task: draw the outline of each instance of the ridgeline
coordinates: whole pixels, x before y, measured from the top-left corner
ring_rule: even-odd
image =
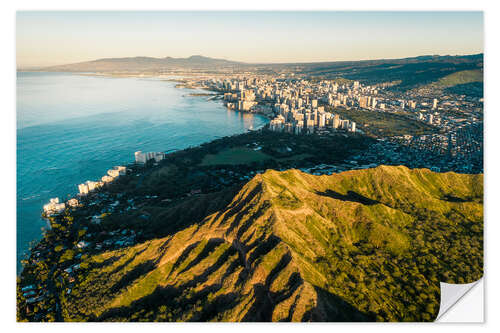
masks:
[[[176,224],[167,234],[123,248],[83,256],[68,293],[68,274],[62,273],[56,288],[60,303],[59,320],[70,321],[433,321],[439,312],[440,296],[440,281],[451,283],[470,283],[483,276],[483,174],[434,173],[426,169],[411,169],[401,166],[380,166],[372,169],[355,170],[330,175],[316,176],[293,169],[281,172],[270,170],[255,176],[239,189],[228,188],[216,193],[203,194],[171,206],[163,215],[165,225]],[[18,304],[18,320],[28,320],[32,314]]]

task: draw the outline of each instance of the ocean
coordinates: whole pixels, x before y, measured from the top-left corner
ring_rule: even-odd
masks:
[[[53,197],[64,199],[74,196],[77,192],[77,185],[87,180],[98,180],[112,166],[134,162],[134,151],[167,151],[195,146],[219,137],[245,132],[249,129],[263,126],[268,121],[265,117],[227,110],[220,101],[208,101],[206,96],[188,96],[189,93],[202,91],[191,89],[176,89],[175,83],[157,78],[118,78],[62,73],[18,72],[17,80],[17,274],[22,269],[20,261],[27,254],[31,242],[39,240],[46,223],[40,216],[43,205]]]

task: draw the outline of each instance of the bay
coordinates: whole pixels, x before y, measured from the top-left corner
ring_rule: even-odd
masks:
[[[43,205],[53,197],[64,199],[76,195],[78,184],[88,180],[98,180],[111,166],[133,162],[134,151],[167,151],[195,146],[219,137],[245,132],[249,129],[263,126],[268,121],[264,117],[225,109],[220,101],[208,101],[206,96],[187,96],[200,90],[174,88],[176,83],[156,78],[118,78],[61,73],[19,72],[17,76],[17,258],[17,273],[21,268],[20,261],[27,253],[30,242],[38,240],[41,236],[41,228],[47,224],[40,216]]]

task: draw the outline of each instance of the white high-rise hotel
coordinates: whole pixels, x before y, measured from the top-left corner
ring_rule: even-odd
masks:
[[[61,213],[65,208],[65,203],[61,203],[59,202],[59,198],[52,198],[49,203],[43,206],[43,209],[46,214],[49,215]]]
[[[165,153],[161,152],[146,152],[138,151],[136,152],[135,153],[135,159],[136,163],[139,163],[144,164],[148,161],[154,159],[157,163],[165,158]]]

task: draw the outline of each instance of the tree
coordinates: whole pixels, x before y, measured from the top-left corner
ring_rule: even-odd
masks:
[[[71,249],[69,249],[64,252],[59,261],[61,263],[68,261],[73,260],[73,259],[75,255],[75,251]]]

